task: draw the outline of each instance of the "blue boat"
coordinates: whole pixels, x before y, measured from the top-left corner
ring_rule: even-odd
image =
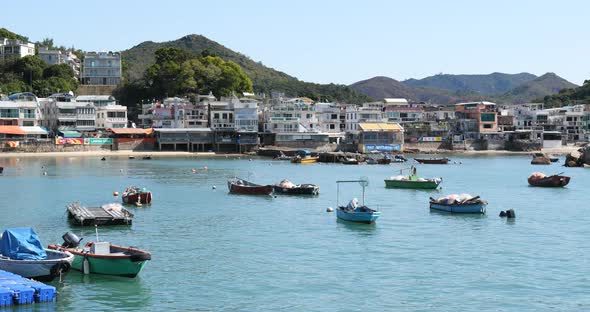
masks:
[[[375,222],[380,216],[380,212],[370,208],[365,205],[365,187],[369,184],[367,179],[358,180],[337,181],[337,218],[347,221],[354,222],[362,223],[366,223],[370,224]],[[341,183],[359,183],[362,187],[363,190],[362,195],[362,205],[359,205],[358,201],[355,197],[350,201],[348,205],[344,206],[339,205],[338,201],[339,197],[339,187]]]
[[[463,200],[453,200],[449,201],[448,199],[438,200],[430,198],[430,209],[438,210],[453,213],[478,213],[482,214],[486,212],[487,201],[480,200],[478,196]]]

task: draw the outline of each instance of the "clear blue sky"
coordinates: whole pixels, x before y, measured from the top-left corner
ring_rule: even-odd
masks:
[[[528,72],[538,75],[551,71],[579,85],[590,76],[590,45],[587,14],[590,10],[590,1],[506,0],[480,1],[474,0],[336,1],[308,0],[286,1],[228,1],[222,0],[200,1],[113,1],[109,0],[64,2],[20,0],[2,3],[1,26],[27,36],[34,41],[49,37],[57,44],[89,50],[124,50],[147,40],[170,41],[192,33],[201,34],[266,65],[310,82],[347,84],[379,75],[388,76],[396,79],[419,78],[439,73],[466,74],[501,72],[511,73]]]

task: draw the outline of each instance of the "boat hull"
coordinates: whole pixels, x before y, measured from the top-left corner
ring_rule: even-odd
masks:
[[[392,160],[389,158],[382,158],[377,160],[377,164],[379,164],[386,165],[391,164]]]
[[[337,208],[337,218],[347,221],[351,222],[364,223],[368,224],[373,223],[378,219],[380,215],[380,211],[366,212],[347,212],[340,208]]]
[[[268,185],[263,186],[261,185],[256,186],[246,185],[239,185],[232,182],[228,180],[228,186],[229,192],[234,194],[257,195],[271,195],[273,192],[273,185]]]
[[[276,185],[273,186],[273,189],[276,194],[295,195],[318,195],[319,193],[319,188],[317,185],[309,184],[303,184],[298,186],[290,188],[287,188]]]
[[[550,177],[540,178],[528,178],[528,181],[529,185],[539,187],[563,187],[569,184],[570,178],[571,177],[563,176],[548,176]]]
[[[135,203],[139,202],[142,204],[151,204],[152,200],[152,193],[150,192],[139,192],[141,193],[136,193],[127,195],[123,195],[122,198],[123,203],[128,204],[137,204]]]
[[[45,249],[47,254],[50,259],[44,260],[11,260],[13,259],[0,258],[0,269],[9,272],[25,277],[45,282],[51,281],[60,275],[69,272],[74,260],[74,256],[72,254],[48,249]]]
[[[386,188],[391,188],[414,189],[435,189],[439,186],[440,182],[432,181],[414,181],[390,180],[386,179],[385,182]]]
[[[425,164],[448,164],[449,160],[450,159],[445,158],[441,159],[423,159],[415,158],[415,159],[418,163]]]
[[[453,213],[478,213],[482,214],[485,213],[487,204],[486,203],[468,204],[456,204],[448,205],[430,202],[430,209],[448,212]]]
[[[291,159],[291,163],[305,164],[316,163],[318,159],[319,158],[313,157],[311,158],[300,158],[302,159],[297,158]]]
[[[89,267],[89,273],[107,275],[113,275],[125,277],[136,277],[142,270],[151,258],[149,253],[132,248],[128,248],[119,246],[111,245],[111,249],[115,251],[120,250],[122,253],[129,250],[135,251],[137,255],[96,255],[88,253],[84,253],[81,249],[65,248],[51,244],[48,248],[53,249],[65,250],[73,254],[74,259],[71,268],[83,272],[84,272],[84,258],[86,257]]]

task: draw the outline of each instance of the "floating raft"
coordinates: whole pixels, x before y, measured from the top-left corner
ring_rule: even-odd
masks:
[[[133,214],[126,209],[121,205],[116,203],[104,205],[100,207],[87,207],[80,205],[81,204],[76,202],[67,205],[68,216],[72,223],[83,226],[92,225],[132,225]]]
[[[46,302],[54,302],[56,295],[56,288],[12,273],[0,270],[0,307],[22,304],[28,304]]]

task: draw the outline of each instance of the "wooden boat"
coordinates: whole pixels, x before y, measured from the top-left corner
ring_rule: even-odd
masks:
[[[151,253],[132,247],[125,247],[114,245],[108,242],[88,242],[82,249],[79,245],[81,240],[74,234],[67,232],[62,237],[65,242],[61,245],[49,245],[48,247],[54,250],[71,253],[73,256],[72,268],[87,274],[93,273],[96,274],[113,275],[127,277],[134,277],[138,275],[151,258]]]
[[[318,159],[318,157],[310,157],[302,158],[297,156],[292,159],[291,158],[291,163],[303,164],[316,163]]]
[[[68,218],[73,224],[85,226],[92,225],[131,225],[134,215],[121,205],[116,203],[106,204],[99,207],[86,207],[77,202],[75,202],[67,205]]]
[[[240,194],[255,195],[271,195],[273,191],[273,185],[261,185],[255,184],[239,178],[235,178],[228,180],[228,187],[230,193]]]
[[[549,176],[540,175],[537,173],[535,173],[529,176],[528,181],[529,185],[533,186],[546,187],[562,187],[567,186],[570,180],[570,177],[564,176],[558,174]]]
[[[393,177],[384,180],[386,188],[392,188],[415,189],[436,189],[442,182],[442,178],[433,178],[429,179],[419,178],[416,174],[416,168],[412,166],[410,169],[411,170],[411,174],[407,176],[401,176]],[[402,173],[403,169],[399,171]]]
[[[130,186],[125,189],[122,194],[122,199],[123,203],[128,204],[138,204],[136,203],[145,204],[151,204],[152,200],[152,192],[144,188],[140,188],[135,186]]]
[[[386,157],[381,158],[377,159],[377,163],[379,164],[386,165],[391,164],[392,160],[393,159]]]
[[[276,194],[295,195],[319,195],[319,186],[312,184],[294,184],[287,180],[280,181],[280,183],[273,185],[273,189]]]
[[[447,158],[430,159],[420,158],[414,158],[414,160],[415,160],[421,164],[449,164],[447,163],[451,160]]]
[[[40,281],[50,281],[61,275],[66,274],[70,269],[75,256],[67,252],[44,249],[36,234],[32,228],[14,228],[5,230],[2,236],[0,251],[0,270],[2,270]]]
[[[345,181],[337,181],[337,207],[336,212],[339,219],[352,222],[365,223],[373,223],[380,217],[380,212],[370,208],[365,205],[365,188],[368,184],[368,180],[364,179],[359,180]],[[362,194],[362,205],[358,206],[358,200],[354,197],[346,206],[342,206],[338,204],[339,192],[339,187],[341,183],[360,183],[363,189]]]
[[[485,213],[487,204],[487,202],[480,199],[479,196],[465,198],[465,199],[452,200],[448,200],[448,196],[441,199],[430,198],[430,209],[448,212],[453,213]]]

